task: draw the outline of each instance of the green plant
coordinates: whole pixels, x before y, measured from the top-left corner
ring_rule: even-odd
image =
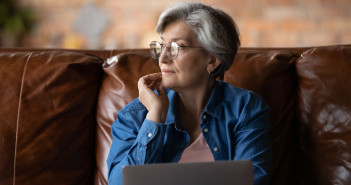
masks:
[[[14,0],[1,0],[0,3],[0,32],[2,35],[2,39],[12,39],[13,45],[17,47],[20,43],[23,37],[26,33],[30,32],[33,27],[35,21],[34,12],[33,10],[28,8],[26,9],[21,8],[17,6],[18,3]],[[0,39],[0,44],[2,45],[1,41]]]

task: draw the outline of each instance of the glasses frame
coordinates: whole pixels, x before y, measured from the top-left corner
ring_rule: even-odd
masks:
[[[170,43],[170,47],[168,47],[164,44],[161,44],[157,41],[153,41],[149,44],[150,48],[150,53],[153,58],[157,60],[158,59],[159,59],[164,49],[166,49],[166,54],[169,60],[175,60],[177,57],[179,53],[179,48],[202,48],[204,47],[187,46],[179,46],[176,42],[172,42]],[[157,48],[153,48],[153,46],[158,45],[156,44],[160,45],[160,51],[158,54],[154,51],[158,49]],[[171,52],[174,51],[176,51],[176,54],[173,54],[173,58]],[[172,46],[173,46],[176,48],[175,50],[174,47],[172,51]]]

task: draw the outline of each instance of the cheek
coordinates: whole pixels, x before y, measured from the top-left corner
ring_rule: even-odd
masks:
[[[196,77],[197,76],[201,76],[207,72],[207,68],[205,64],[205,60],[204,62],[203,59],[197,58],[187,58],[187,60],[183,60],[180,62],[175,64],[180,75],[186,78],[192,78]],[[190,80],[192,79],[188,79]]]

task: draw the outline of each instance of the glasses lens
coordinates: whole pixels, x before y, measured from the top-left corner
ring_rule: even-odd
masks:
[[[173,42],[172,41],[171,46],[169,53],[170,56],[169,56],[172,60],[176,59],[177,55],[178,55],[179,47],[177,44],[178,43]]]
[[[150,52],[151,56],[155,59],[158,59],[159,58],[162,51],[162,49],[161,44],[156,41],[154,41],[150,43]]]

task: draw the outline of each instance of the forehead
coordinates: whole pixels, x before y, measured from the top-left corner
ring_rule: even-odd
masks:
[[[166,26],[164,31],[161,36],[161,39],[166,42],[178,41],[181,40],[192,43],[197,41],[197,36],[196,34],[191,27],[183,22],[173,22],[175,23],[171,23]]]

